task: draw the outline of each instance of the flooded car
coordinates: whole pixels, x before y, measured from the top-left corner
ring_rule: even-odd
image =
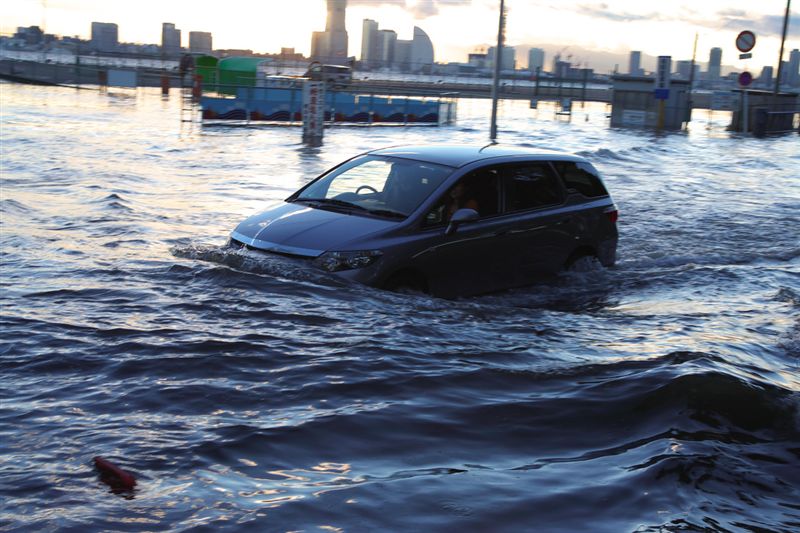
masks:
[[[392,290],[407,288],[445,297],[466,296],[524,285],[568,267],[585,258],[596,258],[604,267],[614,265],[617,245],[617,209],[596,169],[585,158],[554,152],[491,145],[487,146],[409,146],[381,149],[358,155],[329,170],[273,208],[245,219],[231,234],[231,244],[306,259],[325,271],[368,285]]]

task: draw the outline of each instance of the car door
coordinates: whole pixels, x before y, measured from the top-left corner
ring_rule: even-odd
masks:
[[[420,245],[411,262],[411,266],[425,275],[431,292],[437,296],[450,297],[482,293],[497,289],[502,283],[503,271],[506,267],[505,261],[498,253],[498,235],[505,233],[506,229],[500,216],[499,171],[494,166],[466,174],[444,194],[426,216],[417,238]],[[447,234],[449,218],[457,209],[466,207],[478,211],[479,219],[461,224],[453,233]]]
[[[565,193],[550,163],[546,161],[534,161],[504,166],[502,173],[502,190],[503,218],[508,220],[507,231],[503,236],[503,254],[507,261],[506,275],[509,282],[517,285],[527,283],[539,276],[556,272],[562,267],[572,246],[574,220],[568,210],[564,208]]]

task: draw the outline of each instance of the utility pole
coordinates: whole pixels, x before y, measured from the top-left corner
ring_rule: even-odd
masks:
[[[787,2],[784,19],[782,37],[779,55],[778,64],[777,74],[774,89],[774,95],[777,95],[779,92],[780,80],[782,72],[782,68],[784,48],[785,41],[787,32],[790,10],[790,6],[791,0],[787,0]]]
[[[691,68],[689,76],[688,108],[687,113],[686,121],[687,125],[691,121],[691,117],[693,106],[693,96],[694,80],[696,64],[696,55],[698,39],[698,33],[696,33],[694,40],[693,53],[691,63]]]
[[[490,140],[494,143],[497,137],[497,103],[499,92],[499,85],[501,69],[505,19],[504,0],[500,0],[500,11],[497,44],[494,61],[494,75],[492,89],[492,107],[490,133]]]

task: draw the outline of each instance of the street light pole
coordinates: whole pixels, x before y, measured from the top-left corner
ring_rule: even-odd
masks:
[[[779,55],[777,74],[774,89],[774,95],[777,95],[779,92],[780,80],[782,72],[782,68],[784,48],[785,41],[787,32],[790,9],[791,0],[787,0],[785,15],[783,24],[783,28],[782,37]]]
[[[496,142],[497,134],[497,103],[499,92],[499,86],[502,58],[502,52],[504,36],[505,13],[504,8],[504,0],[500,0],[500,10],[497,46],[495,51],[494,66],[494,75],[492,89],[492,107],[490,133],[490,139],[492,143]]]

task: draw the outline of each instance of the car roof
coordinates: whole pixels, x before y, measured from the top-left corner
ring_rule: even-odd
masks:
[[[502,157],[511,157],[523,159],[536,160],[586,161],[582,158],[571,154],[542,149],[536,149],[491,144],[487,145],[424,145],[397,146],[370,151],[368,154],[404,158],[455,167],[459,167],[475,162]]]

